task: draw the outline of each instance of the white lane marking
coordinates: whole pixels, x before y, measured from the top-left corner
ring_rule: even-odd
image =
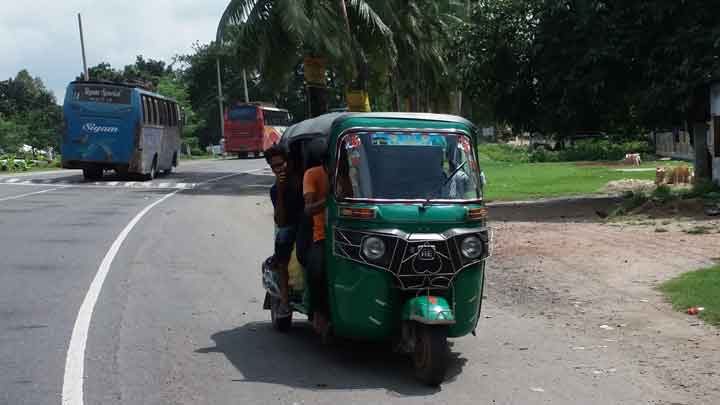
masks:
[[[21,186],[42,187],[46,187],[50,186],[56,188],[61,188],[74,187],[71,185],[65,185],[57,183],[46,184],[32,183],[15,183],[11,184],[3,183],[0,182],[0,186],[4,185],[13,186]]]
[[[62,394],[62,405],[83,405],[83,393],[85,352],[90,324],[93,312],[104,282],[112,264],[123,243],[136,224],[153,208],[180,191],[178,190],[168,194],[147,206],[131,220],[121,232],[113,243],[103,259],[83,301],[80,307],[76,321],[74,325],[67,353]]]
[[[6,183],[14,183],[20,181],[20,179],[16,178],[11,178],[6,181]]]
[[[130,221],[117,237],[104,257],[80,307],[72,332],[67,352],[62,393],[62,405],[84,405],[84,394],[83,390],[85,353],[90,324],[93,312],[103,285],[112,264],[123,243],[136,224],[153,208],[183,190],[176,190],[147,206]],[[199,184],[206,184],[246,173],[256,172],[257,170],[246,171],[214,178]]]
[[[56,190],[57,190],[57,188],[53,188],[51,189],[43,190],[35,192],[27,193],[13,196],[0,198],[0,202],[3,201],[15,200],[18,199],[29,196],[34,195],[50,192]]]

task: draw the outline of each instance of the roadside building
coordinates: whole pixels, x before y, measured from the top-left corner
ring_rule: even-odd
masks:
[[[675,159],[693,161],[695,156],[691,133],[685,128],[675,128],[671,130],[663,130],[654,132],[652,136],[655,144],[656,152],[657,156],[669,157]]]
[[[711,86],[710,93],[710,119],[707,141],[708,149],[706,153],[708,152],[711,165],[712,179],[720,184],[720,83],[715,83]]]

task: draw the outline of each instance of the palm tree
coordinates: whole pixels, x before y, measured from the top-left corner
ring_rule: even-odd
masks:
[[[231,43],[247,67],[259,69],[265,79],[280,85],[285,82],[295,66],[305,57],[320,57],[339,67],[347,82],[365,85],[363,73],[367,71],[363,65],[367,59],[367,49],[382,49],[390,58],[393,48],[392,33],[375,10],[385,8],[383,0],[231,0],[218,23],[217,40],[219,44]],[[326,112],[325,92],[322,88],[310,87],[309,92],[311,116]]]
[[[454,89],[454,73],[448,65],[453,29],[463,21],[458,16],[465,14],[464,2],[449,0],[440,1],[428,0],[392,0],[393,15],[387,19],[394,34],[394,40],[397,50],[398,63],[394,66],[392,73],[395,107],[401,109],[401,98],[408,98],[411,111],[436,110],[449,103],[450,92]]]

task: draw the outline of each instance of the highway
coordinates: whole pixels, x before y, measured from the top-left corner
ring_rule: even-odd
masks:
[[[0,404],[194,404],[379,404],[384,403],[451,404],[639,404],[672,397],[654,377],[643,375],[618,351],[573,350],[577,337],[550,319],[528,316],[500,305],[493,295],[502,292],[490,286],[477,337],[470,336],[452,341],[453,362],[447,383],[436,389],[421,386],[414,380],[409,359],[391,353],[389,345],[343,342],[324,348],[304,320],[299,320],[289,335],[278,334],[269,324],[269,314],[263,311],[259,263],[272,252],[272,209],[267,192],[273,178],[263,159],[184,161],[175,173],[144,183],[108,178],[98,182],[85,183],[77,170],[0,176]],[[584,346],[608,344],[595,335],[584,336]],[[613,370],[598,377],[582,366]],[[491,283],[499,266],[491,263],[487,277]]]

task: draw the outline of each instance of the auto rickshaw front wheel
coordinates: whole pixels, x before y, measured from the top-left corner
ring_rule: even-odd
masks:
[[[413,363],[416,377],[423,383],[432,386],[438,386],[444,381],[449,363],[449,348],[447,340],[447,327],[434,325],[417,324],[415,332],[415,340],[413,356]]]
[[[277,312],[280,305],[280,300],[276,298],[271,298],[271,306],[270,311],[271,315],[271,319],[273,327],[280,332],[285,333],[289,331],[291,327],[292,323],[292,310],[287,316],[281,317],[277,317]]]

